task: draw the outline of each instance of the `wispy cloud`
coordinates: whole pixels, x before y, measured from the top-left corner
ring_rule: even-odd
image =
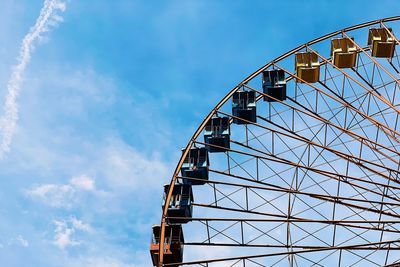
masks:
[[[22,42],[17,63],[14,67],[9,81],[7,85],[7,93],[4,106],[4,114],[0,119],[0,159],[4,158],[5,154],[10,150],[10,145],[15,132],[18,119],[18,106],[16,100],[22,84],[24,72],[30,61],[35,42],[41,38],[43,33],[50,30],[51,28],[55,26],[62,20],[58,13],[65,10],[65,3],[58,0],[45,0],[43,7],[40,12],[40,14],[35,24],[24,38]]]
[[[75,231],[74,227],[69,227],[69,226],[66,221],[56,220],[52,221],[56,227],[55,229],[54,244],[55,245],[61,249],[63,249],[69,246],[75,246],[80,244],[80,242],[73,240],[72,234],[73,235]]]
[[[53,244],[59,248],[64,249],[71,246],[76,246],[81,244],[81,241],[76,240],[74,236],[75,232],[79,231],[91,233],[93,231],[90,225],[81,221],[74,217],[73,217],[68,220],[54,220],[53,223],[55,226],[54,234],[55,233]]]
[[[95,190],[95,180],[90,177],[86,175],[81,175],[79,176],[73,177],[70,182],[71,186],[76,187],[74,188],[79,189],[87,191],[91,191]]]
[[[25,190],[26,195],[34,199],[42,201],[45,204],[52,207],[61,208],[68,208],[72,207],[77,200],[77,194],[80,192],[95,192],[95,181],[90,177],[86,175],[82,175],[78,176],[72,177],[68,184],[44,184],[35,186],[31,189]]]
[[[27,247],[29,246],[29,242],[27,240],[22,237],[22,235],[19,235],[16,239],[23,247]]]
[[[90,233],[94,231],[92,227],[88,223],[84,223],[84,222],[74,217],[72,217],[71,220],[72,226],[76,229],[86,232]]]
[[[69,207],[72,205],[73,197],[75,193],[75,189],[70,185],[44,184],[33,188],[27,191],[27,195],[35,199],[40,199],[46,204],[50,206],[57,207]]]
[[[148,157],[139,151],[118,139],[111,139],[109,145],[101,153],[105,155],[100,160],[99,165],[104,166],[100,170],[106,178],[109,186],[119,191],[138,191],[139,194],[145,183],[147,190],[160,187],[160,181],[168,179],[169,162],[164,162],[160,154],[154,153]],[[141,192],[145,194],[149,192]]]

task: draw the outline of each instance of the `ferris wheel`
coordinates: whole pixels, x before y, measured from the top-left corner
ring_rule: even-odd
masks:
[[[400,266],[400,107],[400,61],[395,48],[399,43],[395,32],[400,30],[400,15],[356,25],[325,35],[300,46],[278,57],[256,71],[240,83],[221,100],[203,121],[185,148],[169,184],[165,185],[161,224],[153,226],[150,251],[154,266]]]

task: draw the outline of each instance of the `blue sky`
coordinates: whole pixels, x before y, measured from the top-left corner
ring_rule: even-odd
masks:
[[[26,70],[18,101],[20,116],[10,152],[0,163],[0,258],[3,266],[30,266],[53,267],[87,266],[92,267],[126,267],[151,266],[148,250],[151,225],[160,221],[162,186],[168,180],[180,155],[180,151],[209,110],[233,87],[248,75],[269,61],[296,46],[326,33],[361,22],[396,15],[400,5],[398,1],[367,2],[363,1],[237,1],[214,0],[139,1],[131,0],[68,0],[62,17],[64,21],[51,31],[37,44],[30,63]],[[43,3],[38,0],[0,0],[0,96],[2,105],[11,71],[19,51],[20,43],[37,18]]]

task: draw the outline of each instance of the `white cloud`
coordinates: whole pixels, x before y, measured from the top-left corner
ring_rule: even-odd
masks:
[[[92,191],[95,190],[95,180],[90,177],[86,175],[81,175],[79,176],[74,177],[70,180],[70,184],[76,188],[88,191]]]
[[[104,167],[100,169],[111,187],[117,190],[137,191],[143,189],[143,185],[145,184],[147,193],[149,189],[162,186],[162,181],[168,180],[169,171],[169,167],[161,158],[159,154],[154,153],[149,157],[141,153],[132,147],[118,140],[112,140],[104,152],[104,156],[99,164]]]
[[[69,246],[75,246],[80,244],[80,242],[73,240],[72,237],[75,231],[74,228],[69,227],[67,223],[68,222],[55,220],[52,222],[56,225],[54,240],[54,245],[55,245],[61,249],[64,249]]]
[[[76,229],[86,232],[93,232],[93,231],[92,227],[88,224],[83,222],[83,221],[76,219],[78,218],[72,217],[71,220],[72,226]]]
[[[29,246],[29,242],[27,240],[22,237],[22,235],[19,235],[16,239],[23,247],[27,247]]]
[[[30,189],[25,191],[28,196],[34,199],[40,200],[45,204],[53,207],[62,208],[68,208],[72,207],[74,203],[76,203],[78,199],[77,195],[82,191],[95,191],[95,183],[93,179],[86,175],[80,175],[72,178],[68,184],[45,184],[36,186]]]
[[[53,244],[59,248],[64,249],[71,246],[76,246],[81,244],[81,241],[79,241],[74,238],[74,234],[78,231],[91,233],[93,230],[91,226],[74,217],[73,217],[68,220],[54,220],[53,223],[55,226],[54,234],[55,233]]]
[[[69,185],[45,184],[44,185],[40,185],[26,191],[26,194],[34,199],[37,199],[50,206],[59,208],[60,207],[66,207],[66,208],[70,207],[74,201],[74,196],[76,191],[75,188]]]
[[[57,13],[59,11],[65,11],[65,4],[56,0],[46,0],[42,8],[34,26],[30,29],[28,33],[24,38],[22,42],[19,55],[17,58],[17,63],[14,67],[9,81],[7,85],[7,93],[4,106],[4,114],[0,119],[0,158],[2,159],[10,149],[10,145],[16,130],[19,116],[19,112],[18,105],[16,100],[21,88],[25,71],[31,59],[35,42],[40,39],[43,33],[50,30],[51,26],[56,26],[61,20]]]

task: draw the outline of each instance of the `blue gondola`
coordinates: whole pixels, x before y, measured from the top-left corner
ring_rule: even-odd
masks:
[[[208,180],[209,174],[209,165],[208,150],[204,147],[199,148],[194,147],[189,150],[188,154],[184,160],[181,169],[181,174],[183,178],[183,184],[199,185],[203,185]],[[196,178],[197,180],[186,179],[188,178]]]
[[[168,218],[168,223],[174,224],[177,223],[186,223],[190,221],[192,217],[192,203],[193,199],[192,186],[187,184],[175,184],[172,193],[167,212]],[[164,210],[166,198],[170,188],[169,184],[164,185],[164,189],[163,208]]]
[[[212,153],[215,152],[224,152],[228,149],[230,149],[230,125],[228,117],[212,117],[207,123],[205,127],[204,139],[206,144],[206,148]]]
[[[273,98],[266,96],[264,96],[263,100],[266,101],[270,102],[274,102],[278,100],[282,101],[286,100],[286,86],[285,75],[283,70],[265,70],[267,71],[263,71],[263,90],[264,94],[266,94],[273,97]]]
[[[253,91],[238,91],[233,94],[232,99],[232,115],[238,118],[233,118],[233,122],[236,124],[247,124],[249,123],[243,120],[245,120],[252,122],[256,122],[256,105],[255,92]]]

